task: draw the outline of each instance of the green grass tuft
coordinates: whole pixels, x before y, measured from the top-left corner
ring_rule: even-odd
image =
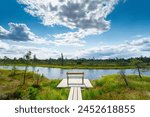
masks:
[[[129,84],[129,86],[126,86],[124,82],[120,77],[120,75],[106,75],[108,76],[104,76],[100,79],[94,80],[91,81],[93,86],[93,88],[89,89],[84,89],[82,93],[84,101],[85,100],[149,100],[150,98],[150,77],[146,76],[142,76],[144,77],[141,79],[136,75],[128,75],[127,77]]]

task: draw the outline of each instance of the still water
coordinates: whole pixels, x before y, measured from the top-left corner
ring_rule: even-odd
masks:
[[[59,79],[66,78],[66,72],[84,72],[85,74],[85,78],[90,79],[95,79],[99,78],[104,75],[115,74],[119,73],[120,70],[118,69],[67,69],[55,68],[39,67],[28,67],[28,70],[31,71],[36,71],[34,72],[40,71],[37,73],[42,74],[48,78],[51,79]],[[133,69],[127,69],[125,70],[126,74],[138,74],[137,70]],[[143,70],[142,73],[142,75],[145,75],[150,76],[150,70]],[[0,66],[0,68],[4,69],[8,69],[11,70],[12,68],[12,66]],[[23,66],[17,66],[15,67],[19,70],[23,70],[26,68]]]

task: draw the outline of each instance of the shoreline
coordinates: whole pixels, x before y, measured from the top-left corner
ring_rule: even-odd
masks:
[[[114,67],[110,66],[106,67],[96,66],[66,66],[52,65],[29,65],[29,67],[42,67],[53,68],[68,69],[135,69],[135,67],[133,66],[116,66]],[[14,66],[13,64],[8,64],[4,65],[0,64],[0,66]],[[27,66],[24,64],[16,64],[15,66]],[[148,69],[150,68],[149,66]]]

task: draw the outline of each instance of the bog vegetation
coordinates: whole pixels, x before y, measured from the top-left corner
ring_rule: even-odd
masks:
[[[82,95],[83,93],[83,99],[88,100],[123,100],[149,100],[150,98],[150,77],[148,76],[143,76],[141,80],[138,75],[126,75],[123,73],[120,74],[104,76],[103,77],[102,79],[93,80],[92,83],[94,88],[88,89],[83,90]],[[127,81],[124,80],[126,79]]]
[[[23,81],[24,82],[23,76],[24,78],[24,71],[20,71],[16,70],[15,73],[16,71],[15,76],[12,70],[0,70],[0,99],[8,100],[12,99],[21,100],[25,99],[23,100],[63,100],[67,99],[69,93],[69,89],[68,88],[64,88],[62,89],[56,88],[60,80],[50,80],[46,78],[42,75],[37,74],[32,72],[26,72],[26,81],[24,85]]]

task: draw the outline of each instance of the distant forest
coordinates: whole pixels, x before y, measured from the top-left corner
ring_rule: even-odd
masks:
[[[96,58],[91,59],[79,58],[74,59],[70,59],[64,58],[63,54],[61,54],[60,58],[56,59],[51,58],[47,59],[43,59],[43,60],[37,58],[36,55],[33,55],[33,57],[30,56],[32,56],[30,52],[30,55],[28,56],[28,60],[25,56],[21,58],[17,58],[11,59],[6,56],[5,56],[2,58],[0,58],[0,65],[10,65],[14,64],[18,65],[21,64],[19,65],[23,64],[22,65],[27,63],[32,66],[33,65],[42,65],[59,66],[89,66],[100,67],[98,66],[103,67],[109,67],[126,66],[131,66],[132,62],[132,60],[136,59],[137,60],[143,62],[146,66],[150,66],[150,57],[146,57],[130,58],[126,59],[122,58],[106,59],[94,59]]]

